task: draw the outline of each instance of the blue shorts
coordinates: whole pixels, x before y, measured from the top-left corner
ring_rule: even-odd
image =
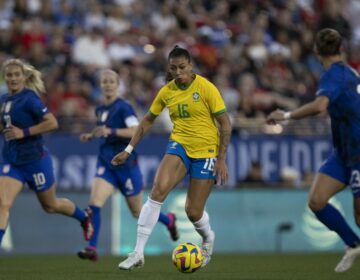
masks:
[[[143,190],[142,174],[138,165],[137,164],[132,166],[122,165],[118,167],[114,168],[109,168],[105,162],[101,159],[98,159],[95,177],[101,178],[113,185],[114,187],[118,188],[125,197],[133,196],[138,194]]]
[[[169,141],[166,152],[167,154],[171,154],[179,156],[182,160],[190,177],[196,179],[206,179],[204,180],[212,179],[216,180],[216,176],[213,175],[213,169],[217,158],[192,158],[188,157],[185,150],[182,145],[174,141]]]
[[[42,158],[31,163],[26,164],[22,165],[13,165],[7,162],[0,164],[0,176],[5,176],[10,177],[22,182],[23,184],[27,183],[30,188],[36,192],[42,192],[50,188],[54,184],[55,180],[54,175],[54,171],[51,157],[49,153],[45,153]]]
[[[352,192],[354,197],[360,198],[360,163],[352,167],[347,167],[337,155],[333,152],[321,167],[320,166],[319,172],[327,175],[351,187]]]

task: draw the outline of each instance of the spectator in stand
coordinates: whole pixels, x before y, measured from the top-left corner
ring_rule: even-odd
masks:
[[[101,30],[97,27],[93,27],[87,32],[76,40],[73,47],[72,54],[74,62],[81,64],[93,66],[101,68],[104,67],[109,67],[110,61],[106,48],[105,40],[102,36]]]

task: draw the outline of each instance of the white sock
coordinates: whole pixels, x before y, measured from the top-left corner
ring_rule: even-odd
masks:
[[[193,223],[194,226],[196,230],[200,235],[203,239],[204,242],[208,241],[208,238],[212,238],[212,232],[209,220],[209,216],[207,212],[205,211],[204,210],[202,218],[196,222]]]
[[[140,215],[138,220],[137,235],[137,240],[136,245],[134,251],[141,255],[145,254],[144,253],[144,249],[149,237],[159,218],[162,203],[151,200],[149,197],[148,199],[141,209]]]

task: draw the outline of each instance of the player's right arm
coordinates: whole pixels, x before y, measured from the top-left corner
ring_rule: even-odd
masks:
[[[304,118],[310,116],[316,115],[326,110],[328,106],[329,102],[329,98],[325,96],[318,96],[315,100],[300,107],[290,112],[286,112],[279,109],[273,112],[268,116],[266,120],[268,124],[275,124],[280,121],[283,121],[289,119],[295,119],[295,120]]]
[[[149,131],[153,124],[156,118],[156,115],[155,115],[150,112],[148,112],[144,117],[136,128],[135,132],[129,143],[132,147],[135,147],[147,133]],[[128,157],[129,157],[130,153],[124,150],[113,157],[112,162],[113,165],[119,165],[124,163]]]
[[[137,127],[134,134],[131,139],[126,149],[113,157],[112,162],[113,165],[119,165],[124,163],[131,153],[133,149],[141,140],[144,136],[151,128],[156,118],[161,112],[165,108],[165,104],[163,96],[165,92],[164,86],[159,92],[153,101],[148,112],[141,121]]]
[[[92,140],[93,138],[93,134],[91,133],[82,133],[79,137],[80,141],[83,142],[88,142]]]
[[[58,128],[58,123],[55,117],[52,113],[48,112],[43,116],[43,120],[39,123],[33,126],[29,127],[25,129],[22,129],[13,125],[10,125],[10,127],[4,129],[4,134],[6,141],[25,138],[25,137],[30,136],[42,134],[48,132],[49,132]],[[24,131],[27,130],[27,133]]]
[[[151,112],[148,112],[141,121],[138,127],[137,127],[133,136],[129,143],[131,145],[134,147],[138,144],[145,134],[149,131],[153,124],[157,116],[152,114]]]

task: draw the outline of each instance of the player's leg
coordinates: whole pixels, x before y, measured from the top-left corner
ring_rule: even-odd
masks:
[[[93,229],[91,213],[90,211],[82,210],[70,200],[66,198],[58,198],[56,195],[56,186],[54,183],[51,187],[41,191],[36,191],[37,196],[40,203],[45,212],[50,213],[54,213],[61,214],[67,216],[72,217],[79,221],[83,230],[85,240],[90,240],[93,234]]]
[[[339,235],[346,245],[350,247],[355,246],[359,239],[350,227],[343,216],[333,205],[328,202],[330,198],[340,191],[344,189],[345,185],[341,182],[327,175],[320,173],[318,173],[312,186],[310,191],[309,202],[309,206],[319,220],[331,230],[335,231]]]
[[[177,227],[176,218],[176,217],[175,213],[170,212],[166,214],[160,211],[159,222],[165,225],[169,233],[172,240],[172,241],[176,241],[179,239],[179,235]]]
[[[80,222],[83,229],[85,240],[89,240],[92,236],[93,230],[91,219],[91,213],[88,213],[78,207],[71,201],[69,199],[56,197],[56,187],[52,161],[50,154],[46,154],[42,159],[22,167],[23,173],[30,188],[36,192],[39,201],[43,209],[48,213],[59,213],[76,219]]]
[[[360,225],[360,183],[359,178],[360,180],[360,176],[359,170],[355,169],[353,170],[352,171],[352,175],[350,181],[350,186],[351,186],[354,199],[354,214],[355,220],[358,226]],[[358,241],[357,241],[355,246],[352,247],[350,246],[347,248],[343,257],[339,263],[337,265],[335,269],[336,272],[342,272],[346,271],[351,268],[356,258],[360,256],[360,242]]]
[[[138,218],[139,217],[143,202],[143,184],[142,175],[139,166],[136,165],[130,169],[129,176],[125,178],[125,182],[121,185],[121,191],[125,197],[129,208],[134,218]],[[179,237],[176,224],[176,215],[173,213],[166,213],[160,212],[158,221],[166,226],[166,227],[169,232],[171,239],[174,241],[178,240]]]
[[[119,269],[131,269],[135,267],[141,267],[144,263],[144,248],[151,233],[155,225],[159,218],[161,206],[167,195],[183,178],[186,174],[187,170],[181,158],[175,155],[166,154],[162,160],[156,174],[154,184],[150,195],[148,199],[142,207],[138,221],[137,236],[136,246],[133,253],[131,253],[127,259],[119,264]]]
[[[78,252],[78,256],[82,259],[88,259],[92,261],[98,261],[97,247],[98,243],[98,238],[101,226],[101,210],[104,205],[109,197],[113,194],[114,190],[114,186],[109,182],[99,177],[95,177],[92,183],[91,193],[90,196],[89,207],[87,207],[91,210],[93,229],[93,234],[89,242],[87,247],[82,250]]]
[[[179,240],[179,236],[176,224],[176,215],[173,213],[168,213],[166,214],[162,212],[160,212],[158,222],[164,224],[169,232],[170,236],[173,241]],[[138,194],[133,196],[127,197],[126,198],[127,203],[130,210],[134,218],[138,218],[139,217],[142,206],[143,200],[143,191],[142,191]]]
[[[5,232],[9,218],[9,213],[12,206],[15,200],[15,199],[23,187],[23,182],[13,178],[5,176],[0,176],[0,245]]]
[[[353,231],[348,224],[341,213],[329,202],[330,198],[340,191],[344,189],[346,185],[347,177],[346,178],[347,171],[336,159],[331,157],[320,169],[320,171],[316,176],[309,193],[309,206],[319,220],[331,230],[335,231],[348,247],[354,247],[359,240],[358,236]]]
[[[333,206],[329,202],[330,198],[340,191],[343,190],[349,181],[348,177],[350,170],[345,167],[333,154],[321,168],[315,179],[310,191],[309,200],[309,206],[319,220],[331,230],[335,231],[348,247],[352,248],[356,247],[359,242],[359,238],[350,227],[341,213]],[[349,254],[347,250],[344,256],[335,269],[336,272],[342,272],[347,270],[351,267],[353,262],[352,258],[348,258]]]
[[[199,179],[191,178],[190,184],[187,195],[185,210],[189,219],[193,224],[196,230],[202,238],[202,249],[204,257],[203,266],[204,266],[210,261],[213,250],[214,243],[215,239],[215,233],[211,228],[209,216],[205,210],[205,206],[206,202],[214,184],[214,179]]]
[[[120,182],[119,188],[121,192],[124,196],[126,200],[129,209],[133,217],[137,219],[139,217],[143,203],[143,179],[142,174],[138,165],[133,166],[128,168],[128,169],[118,173],[118,178]]]

